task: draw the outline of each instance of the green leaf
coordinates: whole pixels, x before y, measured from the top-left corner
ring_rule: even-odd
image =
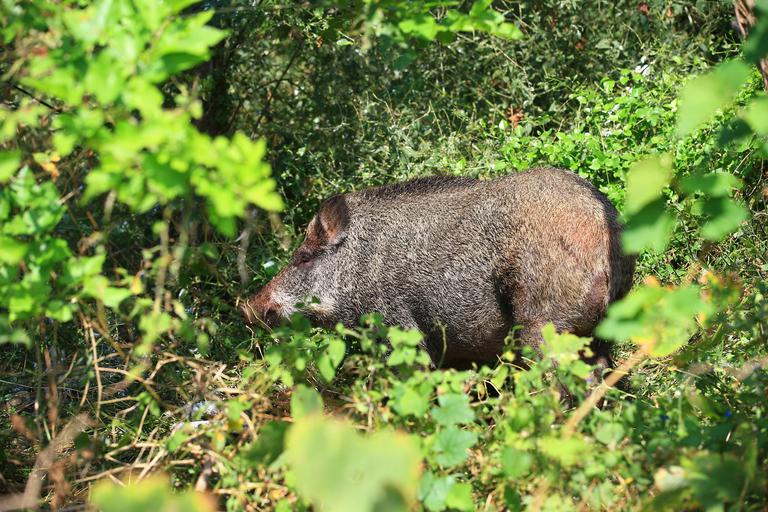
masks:
[[[409,436],[398,433],[383,431],[364,437],[353,427],[341,422],[317,416],[310,416],[297,421],[290,430],[287,437],[287,459],[294,474],[295,487],[300,495],[311,502],[317,509],[332,512],[362,512],[373,511],[380,503],[399,504],[394,510],[409,510],[415,496],[420,472],[420,451],[417,443]]]
[[[501,462],[504,473],[509,478],[514,479],[518,479],[529,474],[533,463],[533,456],[529,453],[509,446],[504,448],[501,455]]]
[[[122,70],[121,63],[115,62],[107,52],[102,51],[89,63],[87,71],[84,78],[84,86],[86,91],[94,95],[101,104],[106,105],[115,101],[120,94],[125,82],[125,78]]]
[[[672,159],[667,155],[641,160],[632,165],[627,175],[625,209],[627,213],[634,214],[661,197],[663,189],[668,185],[672,176]]]
[[[0,318],[0,345],[7,344],[14,344],[23,345],[28,348],[31,348],[32,342],[28,334],[23,329],[14,329],[6,331],[7,325],[3,326],[2,318]]]
[[[404,33],[412,35],[428,41],[433,41],[442,28],[430,14],[420,14],[411,18],[403,20],[398,24],[398,28]]]
[[[411,415],[417,417],[423,417],[429,408],[429,400],[431,392],[431,387],[427,381],[418,386],[410,383],[398,384],[393,392],[393,409],[401,416]]]
[[[4,263],[10,265],[15,265],[24,259],[28,249],[28,244],[17,240],[11,237],[3,235],[0,235],[0,263]]]
[[[9,180],[16,172],[20,166],[21,158],[21,152],[17,150],[12,151],[0,151],[0,184]]]
[[[633,289],[625,298],[609,307],[606,317],[597,327],[596,335],[607,339],[628,340],[645,347],[650,355],[656,357],[664,357],[676,351],[686,343],[696,328],[696,316],[704,318],[712,312],[712,306],[701,298],[698,287],[690,285],[677,288],[665,288],[654,283]]]
[[[67,322],[71,320],[73,316],[72,311],[72,306],[60,300],[52,300],[46,305],[45,312],[46,316],[60,322]]]
[[[432,416],[437,424],[445,426],[451,426],[457,424],[465,424],[474,421],[475,416],[473,410],[471,409],[467,395],[454,393],[450,394],[445,394],[438,397],[438,407],[432,409]]]
[[[621,240],[625,252],[635,254],[647,249],[659,253],[665,249],[677,223],[677,217],[666,209],[666,201],[660,198],[644,207],[639,211],[630,216],[622,233]]]
[[[171,436],[166,439],[166,449],[171,453],[176,452],[182,445],[188,441],[191,437],[190,433],[183,428],[178,428]]]
[[[297,385],[291,396],[291,411],[292,417],[296,420],[312,415],[318,415],[323,413],[323,403],[322,398],[316,390],[303,385]]]
[[[404,330],[397,327],[392,327],[387,331],[387,336],[393,348],[398,348],[401,346],[417,347],[423,338],[422,333],[417,330]]]
[[[169,484],[165,476],[155,475],[131,484],[117,484],[105,479],[98,483],[91,491],[90,501],[97,509],[103,512],[173,511],[196,512],[212,512],[215,508],[215,502],[204,495],[190,490],[176,492]]]
[[[284,452],[285,446],[285,439],[291,423],[280,421],[270,421],[262,426],[259,430],[257,439],[245,452],[244,458],[251,464],[258,465],[267,466],[273,462]]]
[[[751,100],[744,110],[743,117],[752,129],[753,131],[762,136],[768,135],[768,97],[762,96]]]
[[[581,437],[571,437],[565,438],[550,436],[541,438],[538,441],[539,448],[546,456],[558,462],[562,465],[568,467],[584,461],[590,451],[590,447]]]
[[[745,58],[750,62],[754,64],[758,64],[762,58],[768,55],[768,16],[764,11],[757,19],[757,23],[749,29],[749,35],[743,45],[743,50]]]
[[[343,340],[336,338],[330,338],[327,346],[324,351],[320,354],[317,364],[318,369],[321,375],[326,382],[331,382],[335,376],[337,368],[343,359],[346,351],[346,345]]]
[[[678,112],[677,132],[679,137],[684,137],[692,132],[702,124],[710,120],[716,111],[726,107],[734,98],[742,86],[746,83],[751,73],[751,67],[741,60],[730,60],[720,64],[712,71],[693,79],[686,84],[680,94]]]
[[[471,511],[475,510],[472,494],[472,486],[468,483],[458,483],[452,486],[445,499],[445,503],[449,508],[462,511]]]
[[[707,219],[701,229],[701,233],[703,237],[710,240],[717,241],[721,239],[731,232],[738,228],[740,224],[749,218],[750,214],[746,207],[727,197],[714,197],[704,199],[701,209]]]
[[[700,192],[708,196],[729,196],[734,189],[740,189],[742,185],[741,180],[732,174],[725,172],[713,172],[708,174],[685,176],[680,182],[680,190],[687,194],[692,194]]]
[[[79,10],[69,10],[65,12],[63,17],[66,24],[73,36],[85,43],[90,44],[100,40],[110,20],[110,16],[112,13],[113,0],[98,0],[87,8]]]
[[[622,424],[615,422],[608,422],[600,425],[595,433],[595,439],[613,449],[624,438],[625,430]]]
[[[577,361],[580,361],[579,356],[580,351],[590,344],[591,338],[580,337],[566,332],[558,333],[554,325],[550,322],[545,325],[541,330],[543,342],[541,347],[544,357],[556,360],[562,368],[568,368]]]
[[[436,455],[435,459],[438,464],[445,467],[450,467],[458,465],[465,461],[468,455],[468,450],[474,445],[477,440],[477,435],[472,432],[462,430],[455,426],[450,426],[437,433],[432,449]]]
[[[432,472],[427,472],[423,476],[419,485],[419,489],[418,493],[419,499],[428,510],[433,512],[445,510],[448,495],[456,483],[453,476],[436,477]]]

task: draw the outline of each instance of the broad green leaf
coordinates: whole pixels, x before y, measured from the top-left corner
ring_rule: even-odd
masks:
[[[627,253],[634,254],[647,249],[657,253],[663,251],[666,247],[677,223],[677,218],[671,211],[667,210],[665,199],[659,198],[644,207],[639,211],[630,216],[622,233],[621,239],[623,248]]]
[[[178,492],[170,486],[167,478],[161,475],[156,475],[127,485],[119,485],[107,479],[102,480],[91,490],[90,503],[102,512],[148,512],[152,511],[181,512],[211,512],[216,510],[215,500],[203,494],[189,490]]]
[[[687,176],[680,180],[680,190],[688,194],[692,194],[700,192],[708,196],[729,196],[734,189],[740,189],[742,185],[741,180],[732,174],[725,172],[713,172],[708,174]]]
[[[84,78],[84,85],[87,91],[94,95],[97,100],[102,104],[106,105],[112,103],[119,95],[123,87],[125,82],[121,63],[115,62],[107,52],[102,51],[94,58],[90,62]]]
[[[701,210],[707,219],[701,229],[701,233],[704,238],[716,241],[721,239],[736,229],[743,222],[748,219],[750,215],[748,210],[742,205],[730,198],[726,197],[713,197],[704,199],[702,202]]]
[[[545,325],[541,330],[542,336],[544,341],[541,348],[544,356],[556,360],[562,367],[567,367],[572,363],[579,360],[579,352],[589,345],[591,338],[579,337],[570,333],[558,333],[554,325],[550,322]]]
[[[715,112],[728,106],[740,89],[747,81],[751,73],[751,67],[741,60],[729,60],[718,65],[714,70],[693,79],[684,86],[679,98],[677,132],[680,137],[685,137],[701,125],[711,119]]]
[[[19,167],[21,160],[21,152],[17,150],[12,151],[0,151],[0,184],[4,183],[10,179],[15,174]]]
[[[571,466],[582,462],[587,458],[591,448],[581,437],[560,437],[550,436],[541,438],[538,442],[539,449],[548,457],[559,462],[563,466]]]
[[[100,274],[106,257],[105,252],[91,257],[81,257],[71,260],[67,268],[68,274],[73,282],[77,282],[81,281],[86,277],[94,276]]]
[[[53,300],[46,305],[45,312],[46,316],[60,322],[67,322],[71,320],[73,316],[72,311],[72,305],[66,303],[60,300]]]
[[[347,346],[341,338],[329,338],[328,344],[320,355],[317,361],[317,368],[320,372],[320,374],[326,382],[331,382],[336,375],[336,369],[344,358],[347,348]]]
[[[653,283],[633,289],[625,298],[609,307],[606,317],[597,327],[595,334],[606,339],[629,340],[645,348],[652,357],[664,357],[676,351],[686,344],[696,328],[696,317],[704,318],[711,313],[713,307],[702,299],[698,287],[690,285],[677,288],[666,288]]]
[[[529,453],[509,446],[504,448],[501,455],[501,462],[504,473],[508,478],[517,479],[525,476],[529,474],[533,463],[533,456]]]
[[[613,448],[624,438],[625,432],[623,425],[616,422],[601,423],[595,433],[595,438],[600,442]]]
[[[418,15],[404,20],[399,23],[398,27],[403,33],[410,34],[425,40],[430,41],[434,40],[437,35],[442,29],[442,28],[430,14],[420,14]]]
[[[87,44],[92,44],[101,39],[105,32],[109,22],[114,0],[98,0],[86,9],[76,10],[69,10],[65,12],[63,16],[65,23],[74,37]]]
[[[763,96],[752,99],[745,109],[743,116],[746,121],[755,133],[763,136],[768,135],[768,97]],[[765,18],[768,24],[768,17]]]
[[[475,510],[472,494],[472,485],[469,483],[457,483],[452,486],[446,497],[445,502],[446,506],[453,510],[466,511],[471,511]]]
[[[343,359],[346,351],[346,345],[343,340],[334,337],[329,339],[328,344],[320,355],[317,362],[317,366],[323,379],[327,382],[331,382],[335,376],[336,370]]]
[[[323,403],[322,398],[316,390],[303,385],[297,385],[291,396],[291,411],[292,417],[296,420],[312,415],[322,414],[323,410]]]
[[[431,472],[426,472],[419,483],[418,497],[427,510],[434,512],[441,511],[446,509],[446,500],[452,488],[456,485],[454,476],[445,476],[439,477]]]
[[[417,330],[404,330],[397,327],[392,327],[387,331],[387,336],[394,349],[403,345],[406,346],[414,347],[418,346],[424,336]]]
[[[392,405],[394,410],[401,416],[406,416],[411,415],[417,417],[423,417],[429,409],[429,400],[431,392],[431,386],[426,382],[419,386],[412,385],[409,383],[398,384],[393,393],[393,400]]]
[[[250,447],[245,450],[244,458],[250,464],[267,466],[273,462],[284,452],[286,435],[289,429],[290,423],[281,421],[270,421],[262,426],[259,430],[257,439]]]
[[[447,426],[470,423],[474,421],[475,415],[469,403],[469,398],[463,394],[452,393],[442,395],[438,397],[438,401],[439,407],[432,408],[432,416],[436,423],[440,425]]]
[[[431,448],[436,455],[435,459],[438,464],[445,467],[451,467],[460,464],[466,460],[470,448],[474,445],[477,440],[477,435],[472,432],[462,430],[455,426],[450,426],[440,431],[435,437],[435,441]]]
[[[672,175],[672,160],[667,154],[659,157],[648,158],[635,163],[627,173],[625,209],[628,214],[635,214],[648,205],[661,197],[663,189],[668,185]]]
[[[420,472],[420,451],[417,443],[407,435],[388,431],[381,431],[365,437],[350,425],[313,415],[297,421],[287,434],[287,459],[295,477],[294,481],[298,493],[313,504],[317,509],[332,512],[360,512],[373,511],[380,503],[400,503],[394,510],[408,510],[414,500]]]
[[[28,249],[28,244],[17,240],[11,237],[3,235],[0,235],[0,263],[3,263],[11,265],[15,265],[24,259]]]
[[[758,64],[760,60],[768,55],[768,15],[764,12],[757,17],[757,23],[749,29],[749,35],[743,45],[743,50],[745,58],[753,64]]]
[[[184,428],[178,428],[171,436],[166,439],[166,449],[171,453],[176,452],[182,445],[188,441],[191,437],[190,433]]]
[[[29,348],[32,346],[32,341],[29,336],[24,330],[20,329],[15,329],[5,332],[4,333],[4,329],[0,328],[0,345],[7,344],[14,344],[23,345]]]

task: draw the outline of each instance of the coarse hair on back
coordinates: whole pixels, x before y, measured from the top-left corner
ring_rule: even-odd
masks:
[[[356,193],[360,198],[368,200],[386,200],[393,199],[404,196],[418,196],[451,192],[456,190],[468,188],[479,183],[477,179],[469,177],[443,175],[433,176],[413,179],[408,181],[390,184],[372,188],[366,189]]]

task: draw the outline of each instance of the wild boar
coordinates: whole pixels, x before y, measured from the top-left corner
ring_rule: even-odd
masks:
[[[315,325],[332,326],[339,322],[355,327],[364,313],[379,312],[386,323],[420,330],[424,336],[424,345],[434,364],[455,367],[495,362],[512,327],[519,326],[518,339],[539,352],[542,326],[551,321],[559,330],[590,337],[610,303],[624,296],[631,286],[635,259],[622,253],[619,240],[621,229],[614,206],[592,184],[567,170],[539,168],[486,181],[463,177],[431,177],[339,195],[324,201],[308,226],[305,239],[288,264],[262,290],[241,305],[247,321],[273,326],[296,311],[296,304],[304,303],[303,312]],[[593,350],[603,359],[609,358],[605,346],[596,340]]]

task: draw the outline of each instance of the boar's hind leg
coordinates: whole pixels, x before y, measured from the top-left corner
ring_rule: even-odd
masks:
[[[543,326],[538,323],[523,324],[522,329],[518,332],[517,339],[522,346],[528,346],[533,350],[537,360],[543,360],[543,355],[541,347],[543,341],[543,337],[541,333],[541,327]],[[560,399],[568,410],[574,406],[574,398],[568,387],[559,380],[557,376],[553,375],[560,389]],[[553,369],[557,369],[557,362],[552,360]],[[522,366],[527,367],[527,363],[523,362]]]

